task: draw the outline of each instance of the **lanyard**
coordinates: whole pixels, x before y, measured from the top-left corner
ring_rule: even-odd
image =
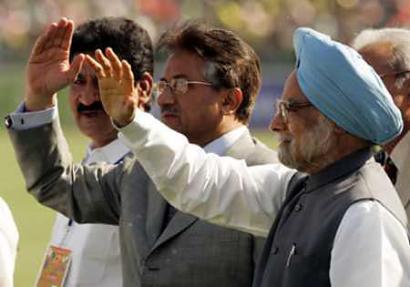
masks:
[[[65,228],[65,232],[61,240],[60,241],[59,247],[60,246],[64,246],[64,244],[68,236],[73,225],[73,219],[69,218],[67,224]]]

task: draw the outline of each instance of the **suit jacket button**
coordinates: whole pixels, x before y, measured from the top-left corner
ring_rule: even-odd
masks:
[[[150,271],[158,271],[161,269],[159,267],[151,266],[147,266],[147,269]]]
[[[294,210],[297,212],[301,211],[303,209],[303,205],[299,203],[295,205]]]

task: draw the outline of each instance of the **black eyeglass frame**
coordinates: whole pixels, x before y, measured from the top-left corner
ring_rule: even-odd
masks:
[[[404,70],[400,71],[387,73],[381,74],[378,76],[383,79],[385,77],[393,76],[397,78],[399,76],[404,75],[410,73],[410,70]]]

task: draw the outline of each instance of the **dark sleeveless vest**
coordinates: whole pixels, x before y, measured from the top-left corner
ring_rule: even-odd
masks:
[[[384,171],[373,159],[370,149],[366,149],[354,153],[335,163],[324,170],[309,177],[298,172],[288,186],[287,197],[271,229],[258,265],[253,287],[311,287],[331,286],[329,275],[332,245],[339,225],[346,211],[353,203],[364,200],[376,200],[394,215],[405,226],[406,218],[404,210],[397,194]]]

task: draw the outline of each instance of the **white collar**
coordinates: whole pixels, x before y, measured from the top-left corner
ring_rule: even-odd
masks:
[[[410,132],[407,132],[406,134],[398,143],[394,148],[392,152],[390,157],[391,157],[394,163],[399,170],[403,170],[402,169],[407,159],[410,147]]]
[[[231,146],[247,131],[247,127],[245,126],[241,126],[239,127],[226,133],[220,137],[207,144],[204,148],[204,150],[208,153],[213,153],[219,155],[224,155]]]
[[[103,147],[91,149],[90,146],[87,149],[86,157],[82,163],[88,164],[102,161],[103,162],[111,163],[112,164],[116,163],[122,159],[126,154],[130,152],[129,148],[124,145],[119,139],[116,139],[111,142]]]

